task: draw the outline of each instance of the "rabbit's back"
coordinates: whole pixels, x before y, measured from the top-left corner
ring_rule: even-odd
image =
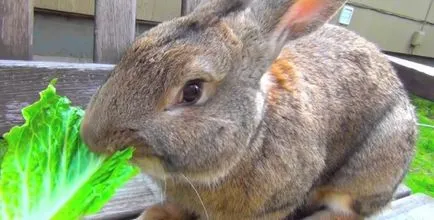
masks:
[[[356,34],[343,28],[332,25],[326,25],[315,33],[295,41],[288,45],[282,54],[289,53],[289,58],[294,66],[296,81],[294,85],[300,94],[300,102],[307,106],[305,110],[310,112],[318,127],[318,137],[329,143],[328,150],[336,154],[336,158],[330,158],[330,164],[338,163],[340,157],[347,153],[367,135],[381,118],[395,106],[400,105],[408,107],[408,114],[411,119],[414,113],[403,85],[385,55],[380,52],[375,45]]]
[[[416,121],[414,111],[402,83],[385,55],[372,43],[350,31],[333,25],[327,25],[312,34],[292,42],[286,46],[277,61],[283,58],[290,63],[290,84],[277,81],[281,89],[289,91],[278,97],[282,109],[288,109],[286,118],[293,116],[295,107],[300,125],[292,124],[288,126],[296,126],[313,139],[308,146],[303,146],[305,152],[318,151],[324,161],[324,166],[320,169],[311,189],[312,193],[320,192],[325,196],[324,189],[328,192],[339,192],[343,195],[351,195],[352,207],[358,214],[368,215],[376,211],[391,199],[394,190],[402,179],[413,154],[416,134]],[[280,68],[273,68],[275,61],[270,72],[278,78]],[[310,159],[314,155],[304,156]]]

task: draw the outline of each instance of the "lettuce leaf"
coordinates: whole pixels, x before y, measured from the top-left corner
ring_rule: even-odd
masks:
[[[4,154],[6,153],[7,145],[5,140],[0,137],[0,165],[3,159]]]
[[[65,97],[59,96],[56,92],[54,80],[46,89],[40,93],[40,100],[23,109],[22,113],[25,120],[24,125],[14,127],[4,135],[4,141],[0,140],[0,153],[5,151],[0,170],[0,219],[4,220],[13,219],[34,220],[57,219],[62,220],[79,219],[86,215],[98,212],[114,194],[116,190],[139,172],[137,168],[129,164],[128,160],[132,157],[133,149],[130,148],[109,157],[97,155],[91,152],[80,138],[79,130],[84,111],[77,107],[72,107],[70,101]]]

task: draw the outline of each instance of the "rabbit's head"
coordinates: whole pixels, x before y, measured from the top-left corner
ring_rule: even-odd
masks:
[[[243,159],[243,155],[250,150],[251,142],[258,138],[258,128],[263,119],[267,104],[267,91],[274,78],[265,73],[287,41],[310,33],[325,23],[345,1],[341,0],[211,0],[202,4],[193,12],[187,16],[163,23],[152,29],[136,40],[94,96],[87,109],[82,125],[82,137],[93,151],[107,154],[128,146],[135,146],[134,160],[140,164],[143,170],[158,177],[163,175],[156,167],[164,168],[165,172],[170,175],[183,174],[196,181],[211,183],[226,175],[237,164]]]

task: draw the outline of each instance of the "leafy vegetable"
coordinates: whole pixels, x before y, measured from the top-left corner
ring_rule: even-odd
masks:
[[[413,159],[405,180],[406,185],[410,187],[414,193],[423,193],[434,197],[434,128],[423,126],[419,126],[419,132],[415,157]],[[434,102],[416,96],[412,96],[412,102],[415,106],[417,111],[418,121],[422,124],[434,126]]]
[[[0,164],[2,161],[3,157],[6,152],[6,146],[7,148],[6,143],[6,141],[0,137]]]
[[[57,95],[53,80],[48,88],[40,93],[40,100],[22,110],[25,121],[24,125],[14,127],[4,135],[5,140],[0,140],[0,159],[1,163],[0,178],[0,219],[6,220],[11,219],[36,219],[40,220],[51,219],[65,220],[70,219],[78,219],[86,215],[98,212],[113,195],[118,187],[122,186],[125,182],[138,173],[138,169],[127,163],[134,151],[130,148],[106,158],[90,152],[80,138],[79,131],[80,123],[84,113],[82,109],[70,106],[70,102],[67,98]],[[2,149],[7,149],[1,162]]]

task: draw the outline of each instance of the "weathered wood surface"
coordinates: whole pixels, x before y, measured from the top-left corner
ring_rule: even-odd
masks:
[[[408,220],[412,219],[417,220],[430,220],[434,219],[434,199],[426,195],[420,194],[414,194],[392,202],[390,208],[385,209],[382,213],[375,217],[371,218],[373,220]]]
[[[95,0],[95,35],[94,42],[94,62],[99,63],[111,63],[113,64],[118,62],[125,51],[132,43],[135,37],[135,35],[136,0]]]
[[[400,184],[395,192],[394,196],[394,200],[400,199],[408,196],[411,194],[411,189],[406,186],[407,185],[401,184]]]
[[[403,82],[407,90],[418,96],[434,101],[434,68],[429,66],[424,65],[410,61],[402,59],[396,57],[388,56],[389,59],[396,69],[399,76]]]
[[[136,15],[136,20],[155,22],[160,22],[168,20],[177,17],[181,15],[181,0],[137,0]],[[95,12],[95,0],[34,0],[35,10],[40,11],[48,12],[52,12],[69,15],[81,15],[87,17],[92,17]],[[130,0],[124,0],[125,3]]]
[[[199,3],[207,0],[182,0],[182,6],[181,13],[182,15],[186,15],[190,13],[196,8]]]
[[[0,134],[4,133],[13,126],[22,122],[20,109],[38,99],[38,92],[44,89],[52,78],[58,78],[58,82],[57,87],[60,94],[68,96],[72,100],[73,104],[84,107],[100,84],[105,80],[108,73],[113,69],[114,65],[96,64],[78,64],[46,62],[6,61],[0,59]],[[158,188],[146,178],[137,177],[120,190],[117,195],[99,214],[89,217],[91,219],[132,219],[145,208],[154,203],[158,202],[160,198]],[[409,193],[408,187],[399,187],[395,196],[398,200],[392,203],[392,210],[387,210],[377,217],[379,219],[390,219],[390,216],[403,219],[407,219],[406,215],[421,217],[422,215],[433,216],[431,200],[426,197],[418,195],[406,197]]]
[[[113,198],[98,214],[86,217],[85,220],[127,219],[132,219],[136,217],[148,207],[154,204],[162,201],[162,192],[152,180],[146,175],[140,174],[127,183],[124,187],[118,190],[117,193]]]
[[[141,174],[132,180],[119,190],[117,195],[109,202],[101,212],[96,215],[87,217],[86,220],[119,219],[131,220],[138,216],[144,210],[153,204],[159,203],[162,200],[161,191],[148,176]],[[404,185],[400,185],[394,195],[394,199],[398,199],[409,196],[411,192],[409,188]],[[385,219],[389,214],[387,213],[395,213],[394,210],[388,210],[384,212],[385,216],[381,216],[373,219]],[[397,203],[399,205],[394,205],[393,208],[400,210],[401,206]]]
[[[33,17],[33,9],[31,0],[0,0],[0,59],[6,59],[31,60],[32,54]]]
[[[89,64],[77,64],[61,63],[39,62],[9,61],[0,60],[0,135],[9,130],[13,126],[22,123],[21,110],[23,107],[38,100],[38,93],[44,89],[53,78],[58,78],[57,88],[60,94],[67,96],[71,99],[74,105],[85,107],[93,94],[98,87],[105,79],[107,74],[114,67],[111,65]]]
[[[141,174],[130,182],[123,188],[119,190],[118,194],[107,205],[99,214],[85,218],[88,220],[93,220],[106,219],[110,220],[118,219],[131,220],[136,218],[144,210],[153,204],[161,202],[161,190],[145,175]],[[391,204],[391,207],[385,210],[377,216],[371,218],[369,219],[376,220],[403,219],[416,219],[427,220],[433,218],[421,218],[422,216],[429,217],[434,216],[433,210],[434,200],[427,196],[419,194],[409,196],[411,192],[409,188],[404,185],[400,185],[394,195],[394,200]]]
[[[61,94],[68,96],[72,100],[74,104],[84,107],[96,89],[103,81],[109,71],[113,69],[114,65],[96,64],[77,64],[73,63],[39,62],[12,61],[0,60],[0,134],[4,133],[14,125],[22,122],[20,109],[38,99],[38,92],[45,88],[50,80],[55,77],[59,78],[58,89]],[[410,92],[432,100],[434,100],[434,69],[423,65],[398,59],[394,57],[389,57],[390,61],[397,67],[398,73],[409,91]],[[426,90],[419,89],[424,87]]]

